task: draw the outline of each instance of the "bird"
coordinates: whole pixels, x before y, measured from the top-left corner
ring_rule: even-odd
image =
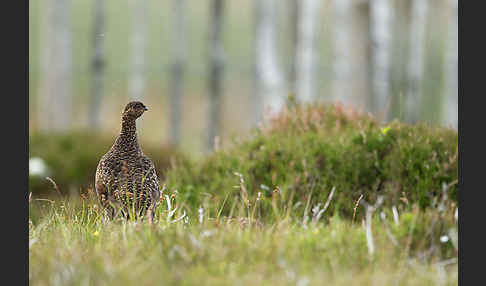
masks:
[[[110,216],[113,218],[119,209],[124,217],[128,217],[132,214],[137,217],[142,217],[150,212],[152,219],[159,202],[160,196],[160,189],[155,167],[151,159],[144,154],[138,142],[136,128],[136,120],[149,109],[140,101],[131,101],[126,106],[123,111],[121,118],[121,132],[108,152],[102,156],[97,166],[95,177],[95,187],[97,196],[103,209],[107,211]]]

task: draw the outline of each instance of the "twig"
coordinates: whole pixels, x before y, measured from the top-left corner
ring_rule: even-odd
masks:
[[[184,209],[183,212],[182,216],[180,216],[180,217],[176,219],[171,221],[171,223],[175,223],[181,220],[186,217],[186,213]]]
[[[366,218],[365,222],[366,230],[366,234],[368,250],[370,256],[371,258],[374,254],[374,249],[375,251],[374,245],[371,227],[371,220],[372,214],[383,202],[383,196],[378,196],[377,200],[374,205],[372,205],[368,204],[365,200],[361,200],[361,203],[365,206],[366,210]]]
[[[365,222],[366,228],[366,235],[368,250],[370,256],[372,257],[374,253],[374,245],[372,233],[371,228],[371,222],[372,210],[369,209],[371,208],[367,208],[366,213],[366,218]]]
[[[335,190],[335,186],[334,185],[328,197],[328,199],[325,204],[322,210],[321,209],[315,217],[314,216],[313,222],[315,225],[322,215],[327,209],[334,194]]]
[[[202,224],[203,222],[204,214],[204,210],[201,205],[198,209],[199,219],[199,223]]]
[[[304,214],[303,221],[302,223],[304,227],[307,227],[307,222],[309,218],[307,214],[308,213],[308,209],[309,205],[312,195],[313,190],[312,188],[309,196],[304,210]]]
[[[335,186],[334,185],[324,207],[319,214],[318,217],[322,214],[320,213],[326,211],[334,194],[335,190]]]
[[[387,235],[395,246],[397,246],[399,245],[396,239],[391,232],[390,228],[387,221],[386,220],[386,216],[384,212],[381,212],[380,214],[380,218],[381,218],[385,226],[385,230]]]
[[[234,175],[238,176],[240,180],[240,185],[239,185],[241,197],[246,207],[249,207],[248,193],[246,189],[244,179],[242,174],[237,172],[234,172]]]
[[[49,177],[46,177],[46,179],[52,183],[55,189],[60,196],[62,196],[62,195],[57,185],[54,180]]]
[[[392,211],[395,224],[398,225],[399,223],[399,217],[397,209],[395,205],[392,206]]]
[[[56,202],[48,199],[43,199],[39,198],[34,200],[39,201],[47,201],[53,204]]]
[[[352,224],[354,224],[355,217],[357,209],[357,206],[358,208],[360,202],[363,197],[363,194],[361,194],[356,203],[354,207],[353,217],[352,218]]]

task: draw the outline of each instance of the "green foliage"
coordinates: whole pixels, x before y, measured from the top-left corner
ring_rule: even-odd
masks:
[[[188,203],[198,207],[209,197],[212,202],[227,200],[222,213],[227,215],[233,203],[244,196],[235,172],[241,173],[249,197],[256,197],[258,192],[270,198],[277,188],[279,197],[303,203],[310,199],[313,204],[326,201],[332,188],[337,188],[329,211],[339,210],[339,214],[349,217],[353,214],[354,205],[362,193],[367,202],[374,202],[378,194],[385,195],[385,205],[410,205],[417,202],[421,208],[431,205],[431,199],[441,194],[442,184],[450,184],[449,197],[457,202],[457,131],[423,124],[410,125],[395,121],[386,126],[380,126],[372,117],[345,110],[340,106],[308,105],[291,107],[268,125],[254,131],[247,140],[235,142],[230,148],[216,152],[201,162],[178,165],[167,173],[167,186],[171,189],[177,189]],[[263,212],[272,210],[269,202]]]
[[[62,193],[67,193],[70,191],[77,191],[94,186],[95,171],[100,158],[110,149],[114,142],[115,137],[94,133],[87,131],[77,131],[73,132],[60,134],[46,134],[38,133],[29,135],[29,157],[40,157],[46,164],[48,168],[47,176],[51,177],[56,183]],[[141,146],[143,150],[153,161],[158,171],[159,180],[162,180],[166,171],[171,163],[171,158],[178,160],[184,159],[181,154],[166,146],[151,146],[142,142]],[[29,176],[29,190],[35,194],[46,193],[53,193],[53,186],[45,178],[45,176]]]
[[[442,242],[438,239],[452,230],[457,230],[453,202],[447,201],[443,212],[430,208],[423,211],[415,207],[411,212],[400,212],[400,218],[397,224],[386,208],[380,207],[371,218],[374,252],[370,253],[366,229],[361,222],[352,222],[335,215],[326,214],[328,221],[301,225],[300,220],[272,217],[273,223],[261,223],[261,217],[257,215],[251,223],[244,217],[216,217],[206,212],[200,221],[197,214],[178,220],[184,213],[183,203],[170,199],[177,210],[172,218],[165,200],[158,210],[153,221],[109,220],[97,206],[93,197],[80,201],[32,201],[29,205],[29,280],[32,285],[135,285],[223,285],[239,283],[246,285],[322,285],[323,281],[330,285],[457,285],[457,247],[453,247],[451,242]],[[380,212],[387,212],[386,218],[380,219]]]

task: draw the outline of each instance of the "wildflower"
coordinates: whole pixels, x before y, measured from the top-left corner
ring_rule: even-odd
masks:
[[[93,234],[94,236],[98,236],[99,235],[99,231],[95,231]]]
[[[29,159],[29,175],[36,176],[41,176],[47,174],[47,166],[44,160],[38,157],[33,157]]]
[[[387,126],[383,128],[382,127],[381,131],[383,135],[387,135],[385,134],[392,128],[389,126]]]

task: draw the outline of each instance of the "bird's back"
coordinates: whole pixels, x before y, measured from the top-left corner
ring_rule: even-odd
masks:
[[[121,204],[126,206],[128,202],[135,202],[137,209],[141,207],[147,208],[151,206],[155,208],[160,196],[158,180],[153,162],[148,157],[144,155],[140,148],[132,150],[123,146],[118,146],[116,143],[101,159],[97,167],[95,183],[97,192],[103,205],[105,206],[110,203],[115,204]],[[135,200],[130,199],[135,196]]]

